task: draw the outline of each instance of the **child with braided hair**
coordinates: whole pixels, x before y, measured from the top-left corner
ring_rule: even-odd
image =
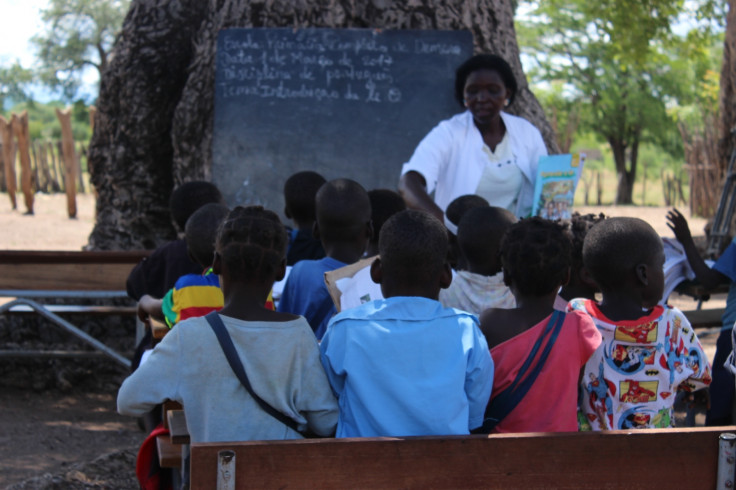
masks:
[[[337,420],[337,404],[320,361],[318,345],[310,327],[303,317],[269,310],[264,305],[274,281],[284,276],[287,234],[277,215],[259,206],[234,208],[220,227],[212,270],[219,275],[225,303],[218,315],[231,339],[254,393],[278,412],[297,423],[299,431],[293,429],[265,410],[243,385],[234,372],[206,318],[192,318],[179,323],[154,350],[149,359],[122,384],[118,396],[118,412],[136,416],[167,399],[182,402],[185,412],[192,442],[208,442],[302,438],[300,432],[306,428],[321,436],[333,434]]]
[[[560,224],[535,216],[511,225],[502,239],[500,250],[504,281],[515,297],[517,307],[512,309],[491,308],[480,316],[481,327],[489,346],[496,368],[493,389],[486,414],[485,432],[560,432],[577,430],[577,385],[581,369],[601,342],[601,336],[591,319],[581,312],[563,313],[553,309],[558,290],[570,279],[571,243]],[[523,393],[520,388],[523,378],[531,383]]]

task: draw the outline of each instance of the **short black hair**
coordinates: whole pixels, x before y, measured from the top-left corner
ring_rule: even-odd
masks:
[[[455,80],[455,97],[459,104],[464,108],[464,90],[467,79],[473,72],[484,69],[489,70],[496,71],[503,81],[505,86],[511,94],[509,97],[509,104],[513,103],[518,89],[518,85],[510,65],[501,56],[490,54],[479,54],[468,59],[457,68]]]
[[[324,177],[318,173],[313,171],[301,171],[292,175],[286,180],[283,190],[286,208],[293,219],[302,222],[313,221],[316,219],[315,210],[315,198],[319,188],[327,181]]]
[[[488,207],[490,206],[487,200],[475,194],[468,194],[457,197],[449,203],[445,212],[447,219],[454,225],[458,226],[465,213],[472,209],[480,207]]]
[[[212,183],[204,181],[191,181],[185,183],[174,189],[170,197],[169,206],[172,217],[179,230],[184,230],[187,221],[195,211],[204,205],[210,203],[217,203],[224,204],[224,200],[222,195],[218,188]]]
[[[597,215],[592,213],[583,215],[575,211],[570,219],[561,221],[565,227],[572,244],[572,255],[571,268],[573,272],[577,272],[583,267],[583,261],[582,257],[584,240],[588,232],[593,226],[607,217],[602,213]]]
[[[616,217],[603,220],[592,227],[586,235],[583,247],[583,262],[594,280],[601,289],[613,289],[623,286],[628,278],[628,273],[634,270],[638,264],[646,263],[657,254],[663,252],[663,247],[661,239],[653,228],[645,221],[638,218],[628,217]]]
[[[216,249],[229,273],[236,280],[247,281],[250,277],[262,281],[274,276],[278,267],[285,258],[288,240],[286,231],[277,214],[260,206],[251,206],[243,207],[239,206],[233,209],[221,225],[217,241]]]
[[[210,203],[204,205],[193,213],[185,225],[185,239],[188,251],[192,256],[201,266],[206,267],[212,264],[214,255],[215,243],[221,222],[225,219],[229,212],[229,210],[225,205],[217,203]]]
[[[571,241],[560,223],[537,217],[530,217],[510,226],[502,240],[500,250],[504,273],[519,293],[529,296],[539,296],[555,292],[568,278],[571,259]]]
[[[458,245],[463,256],[468,264],[476,268],[491,264],[497,257],[501,240],[508,228],[517,221],[516,215],[503,208],[488,206],[490,207],[480,207],[469,210],[460,221],[458,228]]]
[[[379,254],[384,273],[397,275],[418,284],[434,282],[441,273],[447,257],[448,247],[448,241],[445,227],[438,219],[426,212],[407,209],[394,215],[384,224],[379,241]]]
[[[342,179],[331,180],[321,187],[316,196],[316,218],[319,229],[320,238],[324,241],[353,241],[364,230],[364,226],[371,221],[371,207],[370,200],[366,191],[360,184],[350,179]]]
[[[380,230],[386,221],[393,215],[406,209],[406,205],[404,200],[397,192],[387,189],[375,189],[368,192],[371,205],[371,217],[373,225],[373,233],[372,242],[377,243],[379,239]]]

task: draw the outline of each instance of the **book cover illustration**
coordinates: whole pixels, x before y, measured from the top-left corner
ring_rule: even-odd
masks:
[[[538,165],[534,196],[534,202],[532,215],[554,220],[559,219],[571,219],[575,192],[582,172],[585,154],[570,154],[548,155],[540,158]]]

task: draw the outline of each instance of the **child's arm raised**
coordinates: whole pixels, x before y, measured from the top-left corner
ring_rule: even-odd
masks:
[[[668,212],[666,217],[668,221],[667,226],[674,232],[676,239],[683,245],[689,263],[692,269],[701,285],[707,289],[712,289],[722,283],[729,282],[729,279],[722,273],[708,266],[698,252],[694,242],[686,219],[675,207]]]

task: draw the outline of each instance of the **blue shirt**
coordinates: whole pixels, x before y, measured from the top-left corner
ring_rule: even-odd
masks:
[[[336,313],[336,308],[324,281],[324,273],[348,265],[329,257],[317,260],[305,260],[295,263],[284,287],[278,307],[278,311],[304,316],[310,325],[318,340],[323,336],[330,318]]]
[[[736,321],[736,238],[734,238],[723,253],[714,264],[712,268],[720,272],[726,276],[731,280],[726,305],[722,319],[723,328],[731,329]]]
[[[478,327],[478,319],[470,313],[444,307],[437,301],[419,297],[394,297],[369,302],[336,315],[331,321],[320,346],[322,362],[338,401],[340,411],[336,437],[351,437],[446,435],[462,435],[481,425],[492,388],[494,367],[486,340]]]

